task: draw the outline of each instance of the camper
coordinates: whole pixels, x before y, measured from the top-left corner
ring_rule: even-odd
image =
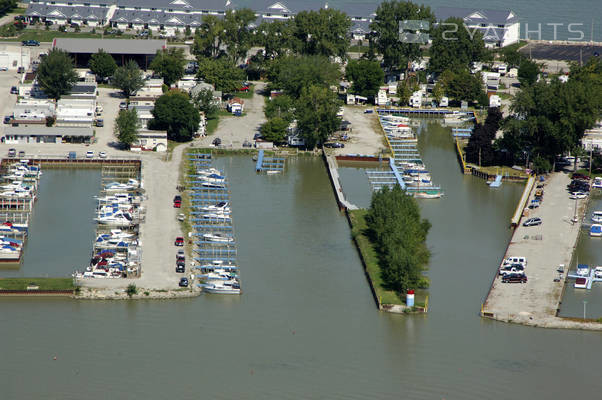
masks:
[[[498,64],[497,69],[498,73],[502,76],[506,75],[507,71],[507,64],[501,63],[503,64]]]
[[[440,103],[439,102],[439,107],[448,107],[449,105],[449,101],[448,97],[444,97],[446,96],[442,97]]]
[[[489,99],[489,107],[500,107],[501,105],[501,100],[500,96],[496,95],[491,95]]]

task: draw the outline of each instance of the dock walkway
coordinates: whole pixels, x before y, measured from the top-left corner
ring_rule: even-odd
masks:
[[[518,225],[514,232],[504,257],[517,256],[528,258],[525,270],[528,279],[528,283],[503,283],[497,275],[500,264],[491,267],[496,276],[482,309],[482,316],[504,321],[543,327],[558,328],[602,330],[602,324],[577,321],[556,317],[569,267],[564,271],[564,279],[559,282],[553,281],[558,275],[557,269],[560,263],[570,267],[572,255],[580,232],[581,224],[571,222],[574,215],[575,201],[570,199],[566,187],[570,180],[569,174],[557,173],[551,175],[545,187],[544,200],[539,208],[534,210],[529,216],[537,216],[543,219],[543,225],[532,227],[525,227]],[[581,221],[587,208],[587,201],[578,201],[578,216]]]

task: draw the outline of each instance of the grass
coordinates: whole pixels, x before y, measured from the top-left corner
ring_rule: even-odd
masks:
[[[74,290],[73,279],[71,278],[2,278],[0,281],[0,289],[5,290],[26,290],[29,284],[34,284],[39,286],[39,290]]]
[[[521,171],[505,166],[490,166],[486,167],[477,167],[479,171],[486,173],[490,175],[495,175],[499,174],[520,177],[526,177],[525,171]]]
[[[369,50],[369,46],[367,46],[361,45],[363,46],[357,45],[352,45],[354,46],[350,46],[348,50],[349,53],[353,52],[358,53],[363,53]]]
[[[46,30],[26,29],[13,38],[2,38],[6,41],[13,41],[36,40],[40,42],[52,42],[54,38],[101,38],[101,33],[81,32],[63,32],[51,30],[47,31]],[[104,35],[103,37],[108,39],[121,38],[131,39],[132,37],[127,36],[109,35]]]
[[[216,130],[218,126],[219,122],[219,118],[217,115],[216,117],[212,117],[207,119],[206,130],[206,134],[209,135],[213,134]]]
[[[371,281],[377,296],[381,304],[393,304],[400,305],[404,304],[399,295],[393,291],[385,289],[381,274],[377,253],[372,242],[371,242],[366,234],[367,227],[365,217],[368,211],[364,209],[349,211],[350,218],[352,226],[352,234],[356,242],[358,249],[362,256],[366,270]]]
[[[251,99],[254,95],[254,85],[250,85],[249,88],[250,89],[246,92],[238,92],[234,94],[236,98],[237,97],[243,99]]]
[[[497,95],[503,100],[509,100],[514,98],[514,96],[508,93],[498,92]]]

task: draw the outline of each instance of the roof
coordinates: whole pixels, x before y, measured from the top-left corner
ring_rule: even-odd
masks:
[[[93,129],[89,127],[56,127],[34,126],[18,126],[16,127],[10,126],[5,128],[4,132],[4,136],[68,136],[89,137],[93,137]]]
[[[166,47],[166,40],[147,40],[125,39],[97,39],[63,38],[55,38],[53,42],[53,48],[58,48],[70,53],[95,53],[102,49],[107,53],[116,54],[129,54],[154,55],[157,51]]]
[[[440,7],[435,10],[436,19],[442,21],[452,17],[462,18],[467,24],[491,24],[495,25],[510,24],[518,22],[518,18],[514,12],[510,10],[471,9],[470,8],[444,7]]]
[[[35,16],[51,18],[83,19],[90,20],[104,20],[109,9],[105,7],[63,6],[39,4],[34,3],[30,3],[25,14],[28,16]]]

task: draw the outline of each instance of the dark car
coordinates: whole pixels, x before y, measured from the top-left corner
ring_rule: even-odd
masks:
[[[262,138],[262,137],[261,133],[258,132],[254,134],[253,140],[257,140]]]
[[[18,94],[18,88],[16,86],[12,86],[10,90],[10,93],[13,94]]]
[[[19,151],[18,153],[18,157],[20,158],[24,158],[25,156],[25,151]]]
[[[222,143],[221,139],[216,137],[213,141],[213,143],[212,141],[213,145],[217,146],[221,145],[221,141]]]
[[[542,224],[542,222],[541,218],[537,217],[533,218],[530,218],[526,220],[523,224],[523,226],[527,227],[530,226],[537,226]]]
[[[509,275],[504,275],[502,278],[502,282],[505,283],[526,283],[527,281],[527,276],[523,274],[507,274]]]
[[[5,116],[4,119],[4,124],[9,124],[12,119],[12,116]]]
[[[103,119],[97,119],[95,123],[97,127],[102,127],[104,126],[104,122]]]
[[[189,283],[187,278],[186,277],[182,277],[179,282],[179,286],[182,287],[188,287],[188,285]]]
[[[177,265],[175,270],[177,274],[178,273],[185,273],[185,266],[183,265]]]
[[[330,143],[325,143],[324,146],[330,148],[343,148],[345,147],[343,143],[337,142],[328,142]]]
[[[70,27],[74,29],[79,28],[79,24],[75,23],[71,23],[70,26]]]
[[[24,40],[26,41],[22,41],[22,45],[25,46],[39,46],[40,44],[41,43],[35,40]]]
[[[176,262],[176,266],[179,266],[184,267],[185,265],[185,260],[183,259],[178,259]]]
[[[16,150],[17,149],[11,148],[8,151],[8,157],[15,157],[17,153]]]
[[[184,246],[184,238],[182,237],[176,237],[174,244],[176,246],[180,247]]]
[[[246,140],[245,140],[242,145],[244,147],[249,147],[247,148],[253,147],[252,143],[250,141]]]
[[[585,180],[590,180],[590,177],[583,174],[578,173],[574,173],[572,176],[572,179]]]

